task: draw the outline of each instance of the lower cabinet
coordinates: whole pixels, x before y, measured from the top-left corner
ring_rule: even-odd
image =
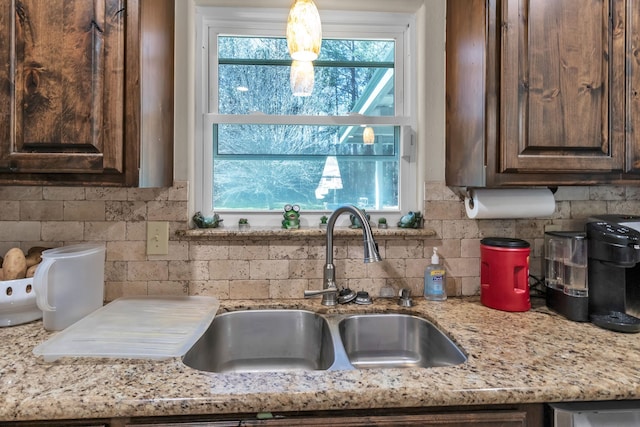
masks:
[[[428,426],[451,427],[465,426],[492,427],[523,427],[544,426],[543,404],[528,404],[524,405],[472,407],[427,408],[404,409],[343,411],[304,413],[270,414],[266,417],[253,416],[224,418],[220,417],[186,417],[143,419],[113,420],[112,427],[206,427],[248,426],[283,427],[299,426],[318,427],[322,426],[355,427],[369,426],[388,427],[407,427]]]
[[[81,419],[79,420],[66,420],[44,421],[26,421],[12,422],[0,421],[0,426],[5,427],[109,427],[111,424],[109,419],[99,419],[93,420]]]
[[[323,426],[354,427],[372,426],[377,427],[407,427],[428,426],[451,427],[542,427],[544,423],[544,404],[525,404],[523,405],[503,405],[447,407],[441,408],[411,408],[359,410],[349,410],[318,412],[277,413],[230,415],[213,415],[121,418],[86,420],[29,421],[17,422],[0,422],[3,427],[140,427],[249,427],[253,426],[276,427],[289,427],[296,426],[319,427]]]

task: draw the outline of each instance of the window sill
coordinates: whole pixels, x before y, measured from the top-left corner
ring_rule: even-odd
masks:
[[[185,238],[202,239],[256,239],[265,238],[278,239],[301,238],[325,238],[327,229],[315,228],[286,229],[274,227],[251,227],[246,230],[241,230],[236,227],[225,228],[224,226],[219,228],[178,230],[175,235]],[[371,227],[375,237],[387,239],[406,239],[427,238],[436,236],[435,230],[427,228],[415,229],[392,227],[385,229],[379,229],[376,227]],[[343,237],[362,236],[362,230],[348,227],[336,227],[334,230],[334,237]]]

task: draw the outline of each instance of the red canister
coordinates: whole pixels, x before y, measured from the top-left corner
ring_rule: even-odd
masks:
[[[529,276],[529,266],[530,246],[528,242],[518,239],[495,237],[489,237],[481,240],[481,291],[481,303],[488,307],[500,310],[515,312],[529,311],[530,307]]]

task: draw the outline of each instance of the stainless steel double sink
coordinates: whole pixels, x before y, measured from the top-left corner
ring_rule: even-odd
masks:
[[[427,320],[413,315],[392,313],[376,314],[320,314],[305,310],[272,309],[237,311],[217,315],[208,329],[183,358],[184,364],[195,369],[213,372],[267,372],[297,370],[343,370],[367,368],[392,368],[415,367],[424,368],[457,365],[468,360],[461,349],[439,329]]]

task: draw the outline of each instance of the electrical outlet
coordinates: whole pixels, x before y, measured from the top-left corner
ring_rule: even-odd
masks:
[[[168,222],[151,222],[147,222],[147,255],[168,255],[169,226]]]

